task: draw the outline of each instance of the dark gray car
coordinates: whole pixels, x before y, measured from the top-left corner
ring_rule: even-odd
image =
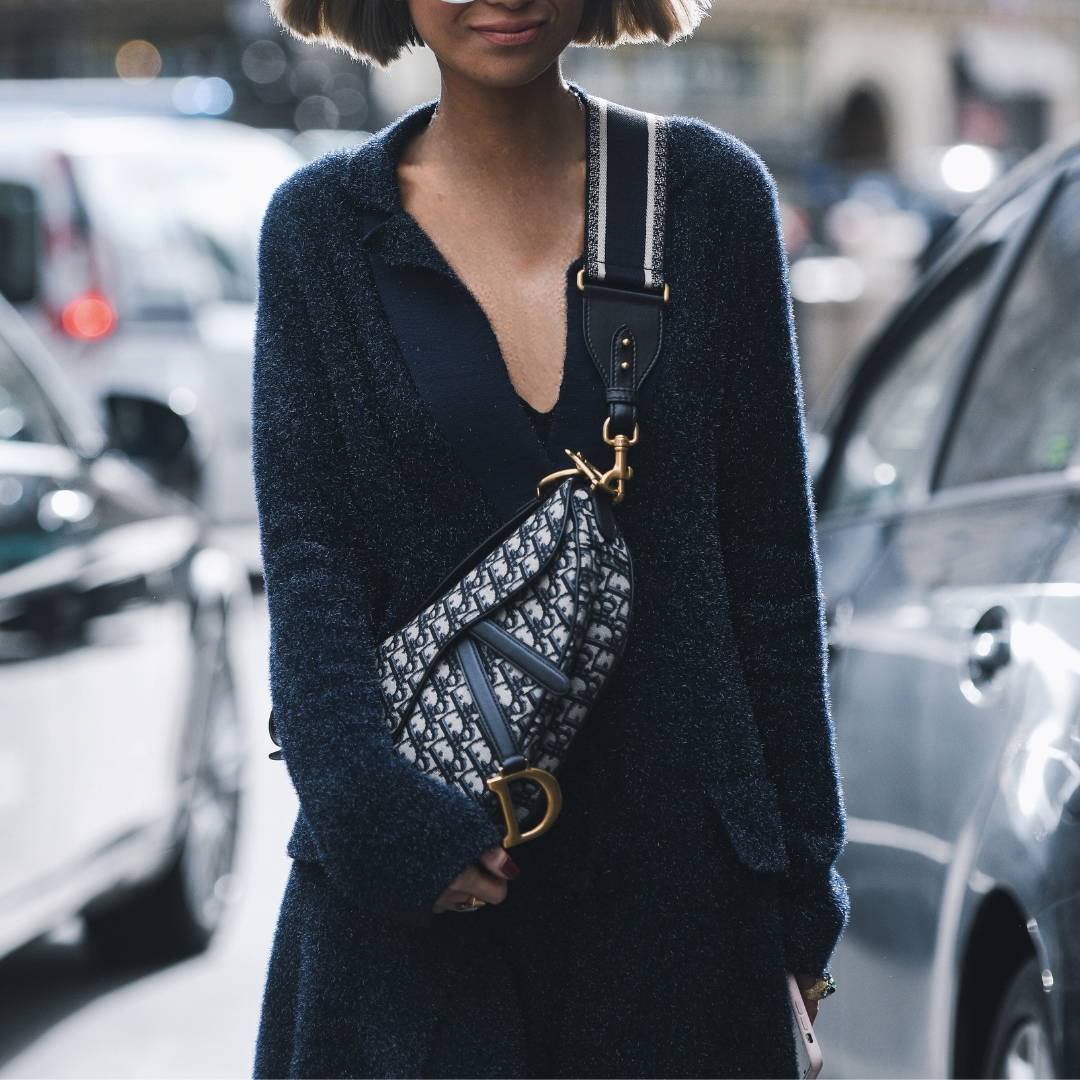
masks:
[[[833,706],[849,821],[849,840],[841,865],[851,891],[852,921],[834,963],[841,990],[823,1009],[820,1032],[831,1074],[853,1076],[1080,1076],[1080,395],[1080,142],[1045,152],[962,218],[937,261],[859,363],[823,429],[829,451],[817,481],[822,561],[829,622]]]

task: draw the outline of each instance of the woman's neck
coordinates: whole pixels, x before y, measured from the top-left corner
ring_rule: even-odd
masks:
[[[439,108],[430,125],[405,147],[397,165],[402,205],[420,224],[487,313],[516,391],[541,413],[554,406],[560,386],[566,336],[566,268],[582,251],[585,201],[585,111],[563,83],[556,64],[550,70],[526,86],[510,90],[491,89],[445,70]]]
[[[584,113],[576,95],[566,86],[557,62],[531,83],[516,88],[495,88],[479,84],[448,68],[443,69],[441,94],[437,112],[423,136],[426,152],[469,171],[479,167],[490,180],[565,169],[569,162],[581,160],[584,147]]]

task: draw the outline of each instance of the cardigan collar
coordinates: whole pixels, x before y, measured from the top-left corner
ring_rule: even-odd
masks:
[[[416,107],[367,141],[354,152],[350,171],[346,182],[351,193],[361,206],[390,216],[402,208],[396,173],[398,160],[406,143],[429,123],[436,110],[437,101],[431,101]]]

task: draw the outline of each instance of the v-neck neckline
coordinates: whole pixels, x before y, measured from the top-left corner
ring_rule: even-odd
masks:
[[[504,521],[534,494],[539,479],[568,465],[563,448],[571,448],[594,460],[605,461],[601,434],[604,411],[604,385],[587,351],[581,321],[581,302],[573,266],[567,275],[567,354],[560,393],[546,447],[537,435],[510,380],[495,336],[483,311],[410,217],[396,212],[387,216],[365,211],[365,243],[376,286],[411,378],[437,427],[480,484]]]
[[[397,160],[412,134],[429,121],[434,105],[422,106],[379,137],[379,154],[357,159],[356,170],[370,194],[357,206],[363,215],[362,244],[370,256],[376,284],[415,388],[440,432],[473,475],[502,519],[507,520],[533,495],[539,479],[568,465],[563,448],[569,448],[600,464],[610,455],[601,437],[605,408],[605,385],[586,347],[582,322],[582,295],[576,287],[576,270],[585,263],[582,255],[568,268],[566,279],[566,335],[562,376],[546,445],[542,442],[524,410],[486,312],[420,224],[402,206],[397,175]],[[450,321],[458,338],[453,348],[446,347],[443,329]],[[655,371],[642,388],[642,407],[651,399]],[[587,95],[575,88],[587,109]],[[450,288],[436,285],[440,277]]]
[[[437,110],[437,101],[427,115],[423,127],[419,123],[409,128],[391,149],[390,162],[397,213],[404,215],[424,238],[435,257],[428,267],[448,276],[466,292],[483,316],[495,341],[507,384],[518,400],[538,412],[518,391],[513,382],[502,346],[494,329],[494,323],[480,300],[454,268],[449,259],[416,217],[407,210],[402,199],[398,169],[400,157],[411,140],[415,138],[429,125]],[[562,364],[555,403],[546,415],[552,415],[552,426],[561,401],[566,380],[566,369],[570,351],[570,336],[572,332],[570,318],[570,304],[564,301],[565,321]],[[564,299],[567,294],[565,280],[580,267],[584,265],[586,251],[582,250],[569,264],[564,275]],[[587,118],[588,96],[581,88],[569,83],[568,88],[577,99],[579,108]],[[588,199],[589,165],[593,150],[586,134],[586,163],[583,193],[583,207]],[[538,435],[530,421],[529,425],[542,449],[547,453],[547,445]],[[584,236],[586,223],[583,219],[582,230]]]
[[[418,267],[429,270],[446,278],[467,297],[476,314],[482,319],[498,357],[500,373],[498,377],[505,391],[513,397],[525,426],[541,452],[550,464],[563,465],[563,452],[560,448],[557,458],[551,455],[552,437],[557,431],[567,383],[567,369],[571,354],[571,340],[576,331],[571,299],[577,272],[584,264],[584,251],[568,265],[564,273],[565,330],[563,348],[563,361],[558,394],[551,411],[552,422],[546,443],[541,440],[521,404],[528,404],[514,386],[502,349],[488,313],[419,221],[404,208],[400,201],[394,213],[372,222],[365,214],[365,244],[379,232],[388,243],[379,243],[374,253],[392,265]],[[389,250],[391,246],[402,249],[406,255]]]
[[[552,420],[547,441],[542,440],[525,410],[521,410],[538,444],[545,454],[550,457],[548,446],[562,402],[570,350],[570,338],[573,332],[569,302],[567,296],[570,285],[576,278],[577,269],[584,265],[585,253],[581,252],[570,262],[563,274],[564,322],[563,353],[558,390],[553,408],[542,414],[522,396],[513,382],[502,345],[494,328],[494,324],[487,310],[420,222],[402,206],[399,212],[404,215],[430,248],[436,257],[432,262],[441,265],[438,271],[451,278],[454,284],[464,292],[484,320],[496,347],[502,373],[507,388],[520,403],[527,406],[541,416],[550,416]]]
[[[400,202],[399,190],[399,208],[397,213],[404,216],[430,249],[433,258],[427,264],[429,268],[448,277],[466,293],[484,319],[496,344],[505,380],[510,390],[519,401],[542,416],[552,415],[552,427],[562,399],[566,378],[567,363],[570,353],[570,338],[572,331],[569,303],[566,299],[569,281],[576,276],[577,269],[584,265],[585,253],[581,252],[571,261],[564,273],[564,310],[565,314],[562,364],[558,389],[554,405],[545,413],[541,413],[524,398],[514,385],[502,346],[489,313],[424,227]],[[547,444],[541,439],[530,421],[529,425],[542,449],[547,453]],[[397,163],[395,158],[394,167],[395,182],[397,178]]]

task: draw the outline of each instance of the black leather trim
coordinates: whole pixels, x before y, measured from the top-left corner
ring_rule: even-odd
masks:
[[[498,757],[500,764],[508,771],[516,771],[526,764],[511,734],[486,676],[475,644],[467,634],[459,639],[456,646],[457,655],[474,700],[489,743]]]
[[[611,496],[596,488],[592,493],[592,500],[598,529],[605,541],[610,542],[614,540],[616,535],[616,524],[613,511],[613,504]]]
[[[570,691],[570,680],[560,669],[545,658],[528,647],[496,624],[486,619],[472,625],[469,632],[472,636],[486,645],[531,678],[546,691],[561,697]]]
[[[641,386],[658,359],[663,345],[663,297],[657,293],[616,289],[586,282],[584,286],[583,315],[584,333],[588,350],[605,384],[612,430],[610,434],[632,434]]]

